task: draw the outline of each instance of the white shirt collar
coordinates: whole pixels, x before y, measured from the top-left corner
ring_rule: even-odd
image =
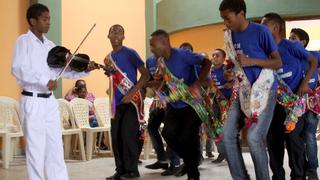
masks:
[[[27,34],[32,40],[37,41],[41,43],[42,43],[40,39],[30,30],[28,30]],[[43,39],[43,44],[46,44],[50,42],[44,35],[42,35]]]

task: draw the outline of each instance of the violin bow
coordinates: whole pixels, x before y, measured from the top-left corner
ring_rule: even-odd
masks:
[[[93,24],[93,25],[82,40],[72,55],[68,57],[69,61],[68,62],[65,66],[60,72],[56,80],[59,80],[62,76],[63,74],[69,66],[71,62],[75,56],[75,55],[78,51],[84,42],[95,27],[96,25],[97,24]]]

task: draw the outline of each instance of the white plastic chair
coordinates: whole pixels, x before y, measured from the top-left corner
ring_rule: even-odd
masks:
[[[86,154],[87,160],[91,160],[92,158],[92,151],[95,146],[96,139],[95,134],[95,133],[100,132],[107,132],[109,128],[105,127],[103,127],[100,123],[98,127],[91,128],[89,124],[89,105],[92,103],[87,100],[78,98],[74,98],[70,103],[73,114],[77,125],[82,131],[86,133]]]
[[[66,159],[69,158],[71,143],[71,139],[72,135],[76,135],[79,142],[80,155],[82,159],[82,160],[86,160],[85,151],[84,145],[83,136],[81,129],[76,127],[69,102],[64,99],[58,99],[59,108],[61,121],[63,139],[64,141],[64,155]],[[76,149],[76,145],[71,149]]]
[[[102,98],[96,98],[94,102],[94,107],[96,116],[99,124],[101,124],[105,127],[107,128],[107,132],[103,135],[108,135],[108,146],[110,150],[111,154],[112,152],[112,147],[111,130],[111,117],[109,100],[108,98],[104,98],[100,97]],[[102,141],[100,140],[98,141],[100,141],[99,143]]]
[[[23,136],[23,132],[22,132],[19,120],[18,108],[18,104],[17,101],[11,98],[7,97],[0,97],[0,137],[2,137],[2,150],[3,168],[7,169],[8,167],[9,169],[9,164],[12,159],[14,150],[14,144],[17,144],[16,141],[18,138]]]

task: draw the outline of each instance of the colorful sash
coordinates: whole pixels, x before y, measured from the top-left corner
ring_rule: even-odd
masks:
[[[231,30],[224,30],[224,40],[227,51],[230,59],[234,65],[233,69],[235,73],[236,77],[236,84],[239,88],[239,98],[241,109],[247,117],[245,120],[247,127],[250,127],[252,124],[257,122],[257,117],[267,108],[267,104],[269,97],[269,93],[272,87],[274,80],[274,71],[270,69],[262,69],[258,78],[255,82],[251,88],[250,82],[247,78],[243,69],[239,63],[236,59],[237,54],[234,48],[232,39]]]
[[[198,87],[193,89],[189,89],[187,85],[183,83],[183,79],[179,79],[173,75],[167,67],[164,61],[164,58],[158,58],[158,66],[162,71],[164,80],[169,90],[169,95],[165,95],[157,91],[157,95],[161,103],[165,108],[167,103],[169,103],[181,100],[191,106],[195,111],[199,117],[209,130],[209,135],[214,139],[220,139],[222,131],[222,125],[220,121],[213,115],[212,107],[212,103],[210,97],[206,93],[202,87]]]
[[[229,100],[228,100],[217,86],[213,83],[209,90],[209,94],[213,94],[212,100],[213,99],[215,99],[219,108],[221,115],[220,120],[223,125],[226,119],[228,114],[229,108],[234,99],[236,99],[237,95],[237,88],[233,88],[232,93],[232,94]],[[209,72],[211,73],[210,78],[212,82],[214,82],[216,81],[212,79],[212,70]],[[217,115],[216,116],[217,118]]]
[[[306,111],[306,103],[307,95],[300,97],[292,92],[292,91],[288,85],[284,82],[280,76],[281,75],[276,75],[278,80],[277,95],[277,102],[281,105],[285,107],[287,112],[287,116],[285,120],[284,124],[286,128],[286,132],[288,133],[292,132],[295,128],[298,121],[298,118],[302,116]]]
[[[320,86],[318,86],[314,91],[310,90],[308,91],[308,95],[307,106],[309,110],[317,114],[318,116],[320,113]]]
[[[134,84],[117,66],[115,62],[112,57],[111,53],[107,56],[106,60],[107,59],[106,69],[108,69],[107,75],[108,73],[109,75],[109,83],[110,91],[109,95],[111,107],[111,112],[112,118],[114,118],[116,110],[115,95],[115,88],[116,88],[120,91],[122,95],[126,95],[129,91],[134,85]],[[140,124],[144,124],[145,123],[144,116],[144,104],[142,96],[139,90],[133,96],[131,102],[134,106],[135,107]]]

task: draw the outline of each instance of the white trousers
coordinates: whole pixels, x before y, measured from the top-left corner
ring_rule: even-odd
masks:
[[[47,180],[68,180],[68,176],[66,166],[64,160],[62,137],[60,117],[57,100],[56,100],[53,95],[49,98],[43,98],[24,96],[21,97],[20,106],[20,119],[26,141],[26,155],[27,169],[29,180],[45,180],[45,176]]]

